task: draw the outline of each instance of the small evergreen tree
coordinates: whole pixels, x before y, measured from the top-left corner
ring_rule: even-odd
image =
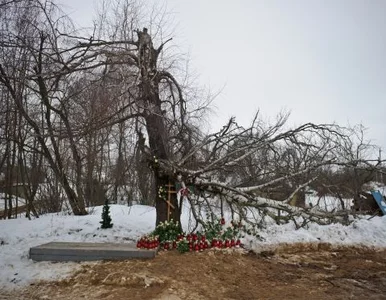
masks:
[[[112,219],[111,220],[109,209],[110,211],[109,203],[108,205],[108,200],[105,200],[105,203],[103,207],[102,216],[102,221],[100,222],[102,230],[103,229],[105,229],[113,227],[113,223],[111,223]]]

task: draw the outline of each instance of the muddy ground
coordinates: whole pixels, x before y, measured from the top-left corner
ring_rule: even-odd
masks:
[[[152,299],[163,300],[195,299],[290,299],[343,299],[386,299],[386,249],[378,249],[343,247],[334,247],[327,245],[301,245],[284,245],[273,251],[268,251],[256,254],[245,251],[211,251],[181,254],[175,251],[160,252],[154,260],[138,260],[115,262],[102,262],[84,265],[69,278],[54,282],[39,282],[24,289],[10,293],[0,292],[0,299],[44,299]]]

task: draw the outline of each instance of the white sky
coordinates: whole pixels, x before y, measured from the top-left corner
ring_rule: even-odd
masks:
[[[325,123],[337,122],[342,125],[362,123],[368,129],[367,138],[386,150],[386,0],[237,0],[164,0],[173,15],[174,21],[177,25],[174,40],[180,47],[182,51],[190,53],[192,66],[200,76],[200,81],[214,90],[224,89],[215,102],[217,109],[217,115],[212,117],[213,129],[219,129],[229,116],[235,116],[241,124],[247,125],[258,108],[264,116],[272,118],[283,109],[291,111],[290,124],[299,124],[304,122]],[[82,25],[91,20],[94,9],[94,0],[60,0],[75,19]],[[162,1],[148,0],[150,5]]]

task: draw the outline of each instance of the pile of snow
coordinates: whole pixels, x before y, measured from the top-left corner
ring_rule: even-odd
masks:
[[[272,224],[259,233],[263,240],[247,238],[245,242],[247,246],[257,252],[271,248],[275,245],[297,243],[328,243],[334,245],[359,246],[363,246],[375,248],[382,248],[386,247],[386,216],[382,217],[375,217],[369,220],[365,218],[357,219],[348,226],[337,224],[326,225],[322,226],[315,223],[310,223],[304,228],[296,229],[295,224],[291,223],[283,225]]]
[[[137,205],[131,206],[111,205],[110,212],[114,226],[110,229],[99,229],[101,220],[102,206],[90,209],[90,214],[86,216],[74,216],[59,214],[48,214],[30,221],[24,218],[8,220],[0,220],[0,288],[6,288],[19,287],[30,283],[36,280],[46,280],[60,278],[82,265],[78,263],[64,263],[34,262],[30,260],[28,254],[31,247],[54,241],[89,242],[104,242],[133,243],[141,236],[150,232],[154,229],[156,214],[155,208],[147,206]],[[375,217],[370,220],[358,220],[346,227],[338,224],[326,226],[320,226],[313,224],[309,224],[307,229],[295,230],[294,224],[280,225],[272,224],[266,229],[260,232],[263,241],[247,236],[242,242],[253,249],[258,250],[265,246],[285,243],[308,242],[321,242],[351,245],[359,245],[379,247],[386,247],[386,217]],[[190,222],[192,218],[188,206],[184,206],[182,214],[182,223],[184,230],[192,229]]]
[[[137,205],[130,207],[118,205],[111,205],[110,212],[114,225],[112,229],[99,229],[101,220],[102,206],[93,208],[88,216],[75,216],[56,214],[43,215],[39,218],[30,221],[24,218],[5,220],[0,220],[0,288],[3,286],[8,287],[24,285],[36,280],[47,280],[61,277],[80,265],[76,263],[63,263],[35,262],[29,259],[29,248],[53,241],[76,242],[104,242],[131,243],[143,235],[153,230],[155,222],[155,209],[152,207]]]

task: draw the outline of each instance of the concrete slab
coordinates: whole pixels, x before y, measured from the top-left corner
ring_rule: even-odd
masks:
[[[45,244],[30,248],[30,258],[35,261],[83,261],[106,260],[146,259],[154,258],[156,254],[156,250],[139,249],[133,244],[100,243],[87,243],[65,242],[52,242]]]

